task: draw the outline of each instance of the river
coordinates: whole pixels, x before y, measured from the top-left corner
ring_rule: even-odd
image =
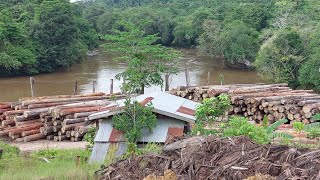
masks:
[[[80,64],[76,64],[71,67],[54,73],[42,74],[34,76],[35,80],[35,90],[36,96],[52,95],[73,94],[74,81],[78,81],[79,91],[82,94],[92,92],[92,85],[93,81],[96,81],[96,92],[110,92],[110,80],[125,69],[126,65],[123,63],[114,62],[110,56],[105,54],[100,54],[96,56],[89,57]],[[255,71],[250,71],[244,70],[223,68],[221,62],[212,60],[213,59],[197,56],[195,49],[181,49],[184,55],[183,62],[189,62],[190,76],[190,81],[191,85],[206,85],[207,81],[208,71],[211,71],[210,84],[220,84],[219,75],[223,73],[226,84],[241,83],[257,83],[262,82]],[[0,78],[0,101],[14,101],[21,97],[25,97],[30,96],[30,92],[29,77],[12,77],[10,78]],[[186,85],[185,73],[183,70],[176,75],[173,75],[170,79],[170,89],[181,85]],[[114,80],[114,91],[116,92],[120,90],[121,81]],[[161,90],[161,87],[152,87],[146,89],[146,92]]]

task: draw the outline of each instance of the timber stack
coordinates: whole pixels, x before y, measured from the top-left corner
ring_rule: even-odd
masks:
[[[70,140],[73,141],[80,141],[88,131],[90,127],[95,125],[85,123],[85,118],[96,112],[103,111],[106,106],[113,100],[125,97],[119,93],[112,94],[96,93],[92,94],[82,95],[70,95],[50,96],[31,98],[22,98],[15,102],[0,102],[0,137],[8,137],[18,142],[25,142],[43,139],[58,141]]]
[[[292,123],[295,121],[299,121],[308,124],[314,121],[310,118],[314,115],[320,112],[320,95],[311,90],[294,90],[288,87],[288,84],[271,84],[267,85],[263,84],[233,84],[231,85],[219,85],[195,87],[179,87],[170,91],[171,94],[199,102],[206,98],[215,97],[223,93],[227,94],[231,97],[232,108],[229,110],[228,115],[234,115],[238,114],[247,117],[251,120],[260,123],[263,119],[266,115],[271,124],[272,123],[280,119],[286,118]]]

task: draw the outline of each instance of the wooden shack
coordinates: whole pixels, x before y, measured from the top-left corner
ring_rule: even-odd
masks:
[[[152,102],[153,110],[157,117],[157,125],[152,132],[145,130],[142,137],[138,142],[139,143],[144,144],[152,142],[157,143],[164,143],[174,137],[181,136],[189,130],[189,125],[195,121],[195,109],[198,103],[163,92],[153,92],[155,93],[145,94],[132,98],[145,106]],[[90,158],[90,162],[103,162],[111,144],[117,144],[118,148],[116,153],[118,156],[124,153],[127,148],[123,134],[112,127],[112,116],[118,114],[123,113],[123,109],[125,100],[119,100],[107,106],[109,110],[90,115],[88,121],[103,119],[100,123],[98,131],[94,140],[94,147]]]

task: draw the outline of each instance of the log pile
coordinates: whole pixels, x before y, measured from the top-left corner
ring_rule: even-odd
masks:
[[[80,141],[88,130],[92,125],[85,124],[85,118],[94,113],[104,110],[104,107],[110,104],[111,100],[122,98],[125,97],[118,93],[110,95],[107,95],[103,93],[96,93],[92,94],[71,96],[67,95],[38,97],[34,98],[22,98],[15,102],[0,102],[0,137],[7,137],[18,142],[25,142],[43,139],[58,141],[70,140],[73,141]]]
[[[320,112],[320,95],[310,90],[293,90],[286,84],[272,84],[268,85],[260,84],[234,84],[232,85],[217,85],[213,86],[191,87],[188,88],[184,87],[179,87],[170,91],[171,94],[199,102],[206,98],[215,97],[223,93],[228,94],[231,99],[232,107],[227,114],[231,115],[238,114],[248,117],[249,119],[260,123],[265,115],[267,116],[270,123],[272,123],[280,119],[287,118],[291,123],[295,121],[304,122],[302,123],[308,124],[312,122],[311,117]]]

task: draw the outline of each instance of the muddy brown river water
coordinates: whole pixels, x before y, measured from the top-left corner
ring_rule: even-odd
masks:
[[[74,81],[78,81],[79,91],[82,94],[92,92],[92,85],[93,81],[96,81],[96,92],[109,92],[110,84],[110,80],[125,69],[126,65],[123,63],[114,62],[110,56],[105,54],[100,54],[100,55],[89,57],[80,64],[78,64],[64,70],[47,74],[42,74],[34,76],[35,80],[35,90],[36,96],[52,95],[73,94]],[[190,79],[191,85],[206,85],[208,71],[211,71],[210,84],[220,84],[219,75],[223,73],[226,84],[241,83],[257,83],[262,82],[255,71],[250,71],[244,70],[223,68],[221,62],[204,57],[197,56],[195,49],[181,49],[184,55],[183,62],[189,62],[190,72]],[[14,101],[21,97],[25,97],[30,96],[29,77],[13,77],[9,78],[0,78],[0,101]],[[182,85],[186,85],[185,72],[181,71],[176,75],[170,76],[170,88]],[[120,90],[121,81],[114,80],[114,90],[115,92]],[[151,87],[146,89],[146,92],[157,91],[161,90],[161,87]]]

